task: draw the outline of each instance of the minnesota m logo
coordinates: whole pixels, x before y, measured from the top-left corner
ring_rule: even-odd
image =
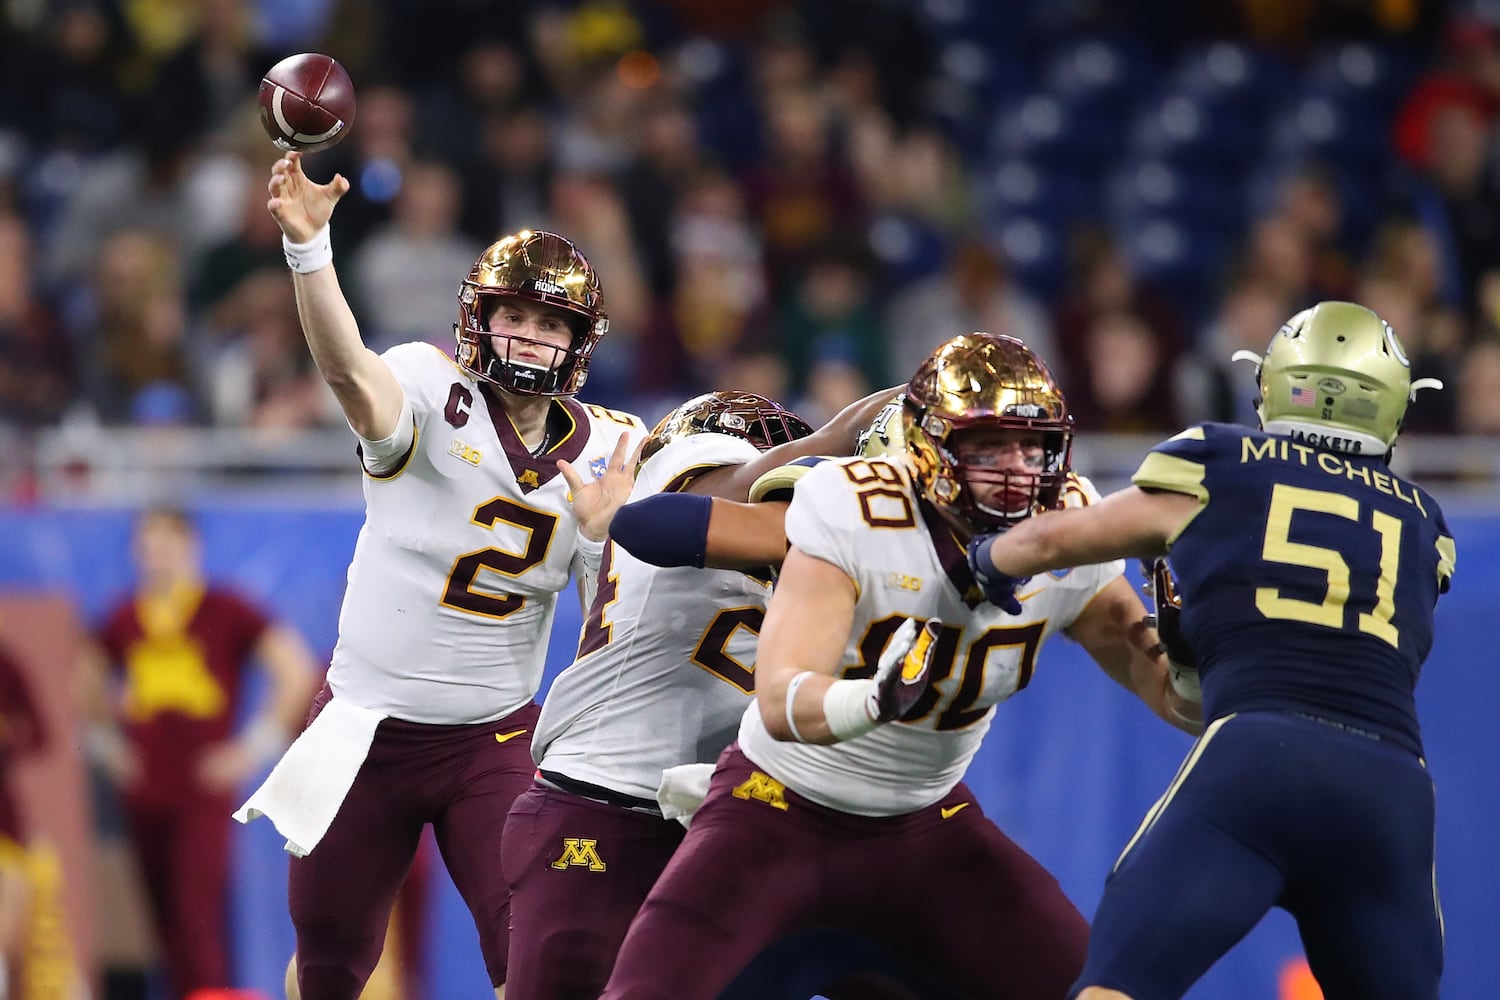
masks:
[[[784,796],[785,787],[782,783],[759,771],[754,771],[746,781],[733,789],[732,795],[739,799],[759,801],[783,811],[789,808]]]
[[[563,854],[551,864],[552,869],[563,870],[571,866],[587,867],[590,871],[601,872],[606,871],[606,865],[601,859],[597,851],[597,839],[563,838]]]
[[[517,477],[517,481],[519,485],[532,487],[534,488],[540,486],[538,474],[533,469],[524,469]]]

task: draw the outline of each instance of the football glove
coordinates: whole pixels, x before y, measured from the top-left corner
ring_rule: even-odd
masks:
[[[1144,562],[1141,567],[1147,594],[1153,598],[1154,612],[1148,616],[1147,622],[1157,630],[1160,649],[1167,655],[1172,686],[1183,699],[1195,703],[1200,703],[1202,698],[1195,655],[1181,631],[1181,601],[1167,559],[1158,557],[1149,563]]]
[[[1030,580],[1030,576],[1014,577],[1004,573],[996,568],[990,557],[990,544],[998,533],[979,534],[970,539],[967,548],[967,560],[972,573],[988,600],[1011,615],[1021,615],[1022,607],[1015,591]]]
[[[907,619],[895,633],[878,660],[870,714],[879,723],[903,718],[915,705],[929,686],[931,662],[936,641],[941,632],[942,622],[932,618],[919,628],[915,620]]]

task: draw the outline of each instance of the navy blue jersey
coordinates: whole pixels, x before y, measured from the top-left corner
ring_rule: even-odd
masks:
[[[1453,572],[1456,548],[1436,502],[1419,488],[1393,475],[1381,459],[1329,451],[1236,425],[1202,423],[1153,448],[1133,477],[1135,485],[1197,495],[1203,506],[1171,545],[1169,558],[1182,600],[1182,631],[1197,655],[1203,686],[1205,719],[1256,710],[1300,711],[1397,741],[1420,755],[1421,743],[1414,701],[1414,685],[1432,643],[1434,606]]]

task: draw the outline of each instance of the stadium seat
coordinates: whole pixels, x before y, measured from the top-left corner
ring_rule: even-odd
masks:
[[[999,163],[989,170],[982,189],[984,202],[989,219],[1002,223],[1016,216],[1027,216],[1045,220],[1053,225],[1064,224],[1098,212],[1097,193],[1090,177],[1073,170],[1067,165],[1048,166],[1017,159]]]
[[[1033,294],[1045,299],[1054,298],[1062,289],[1066,275],[1065,230],[1038,218],[1017,216],[992,228],[993,234],[1005,254],[1017,282]]]
[[[1190,169],[1158,158],[1127,162],[1108,176],[1106,183],[1108,215],[1118,223],[1126,225],[1149,219],[1166,219],[1199,233],[1225,235],[1243,226],[1245,219],[1245,202],[1242,183],[1237,172],[1227,172],[1215,169]]]
[[[1304,96],[1325,98],[1337,104],[1358,104],[1388,114],[1411,83],[1410,53],[1400,54],[1395,50],[1360,41],[1344,41],[1317,49],[1309,58],[1302,79],[1301,89]]]
[[[1170,91],[1144,106],[1130,125],[1128,147],[1133,157],[1238,169],[1255,152],[1264,125],[1253,107],[1228,106],[1219,107],[1179,91]]]
[[[1029,76],[1024,67],[1002,51],[982,45],[971,39],[953,39],[944,44],[939,53],[940,70],[946,78],[959,82],[977,94],[991,100],[1005,99],[1022,93],[1029,87]]]
[[[943,234],[925,222],[887,211],[872,221],[868,230],[868,239],[870,247],[885,269],[886,279],[884,285],[885,291],[892,291],[904,284],[930,276],[940,270],[949,248]]]
[[[1247,44],[1229,41],[1219,41],[1188,49],[1179,58],[1169,74],[1170,86],[1175,91],[1215,109],[1234,108],[1249,112],[1262,111],[1281,103],[1300,78],[1293,68],[1281,59]]]
[[[1370,164],[1389,155],[1389,132],[1384,119],[1372,109],[1354,101],[1337,102],[1325,96],[1307,96],[1269,120],[1264,148],[1271,154],[1285,158],[1321,159],[1351,167]]]
[[[1046,60],[1042,75],[1044,86],[1054,94],[1074,104],[1102,102],[1117,104],[1129,104],[1155,86],[1156,71],[1150,61],[1139,48],[1105,38],[1091,38],[1067,43],[1054,50]]]

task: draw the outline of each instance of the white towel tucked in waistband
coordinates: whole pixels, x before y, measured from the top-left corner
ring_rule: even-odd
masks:
[[[694,763],[666,768],[663,772],[656,797],[665,819],[677,819],[684,827],[688,827],[692,818],[708,793],[710,782],[716,766],[711,763]]]
[[[333,698],[289,748],[267,778],[232,817],[242,824],[264,814],[287,840],[284,850],[300,858],[314,849],[329,828],[368,753],[377,726],[385,716],[380,712],[351,705],[347,701]]]

